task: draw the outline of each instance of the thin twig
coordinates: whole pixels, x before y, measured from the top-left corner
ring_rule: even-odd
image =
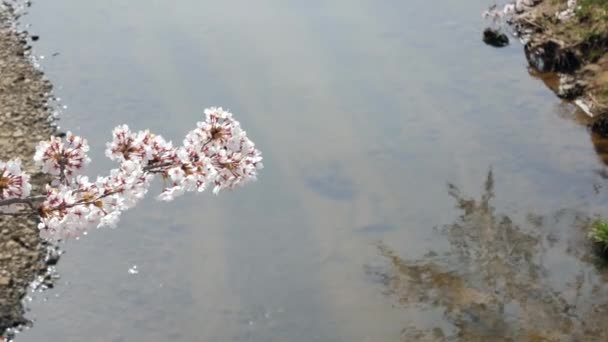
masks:
[[[517,18],[517,21],[523,22],[528,25],[533,26],[540,29],[544,31],[545,29],[545,27],[540,24],[537,23],[529,19],[521,17]]]

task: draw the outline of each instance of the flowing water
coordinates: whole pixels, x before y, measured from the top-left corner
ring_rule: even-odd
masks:
[[[203,107],[217,105],[231,109],[263,152],[266,166],[258,182],[230,194],[186,196],[166,205],[150,198],[124,215],[118,228],[95,231],[83,238],[66,244],[55,289],[35,295],[27,305],[34,326],[18,336],[17,341],[404,341],[592,340],[606,334],[602,326],[608,292],[608,278],[585,238],[585,227],[595,214],[606,214],[608,170],[600,158],[606,143],[590,137],[581,114],[572,105],[560,101],[536,78],[529,75],[520,44],[497,50],[481,44],[481,13],[488,1],[364,0],[260,0],[102,1],[58,0],[36,2],[24,20],[31,24],[29,31],[42,37],[35,45],[36,54],[45,56],[41,63],[67,108],[61,115],[60,127],[87,137],[92,147],[91,173],[105,173],[113,164],[102,155],[112,127],[125,122],[135,129],[149,128],[178,143],[202,116]]]

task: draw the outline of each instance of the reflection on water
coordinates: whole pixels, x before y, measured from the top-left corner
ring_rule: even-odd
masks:
[[[303,171],[306,185],[314,192],[323,197],[334,200],[352,200],[356,195],[356,186],[354,182],[348,178],[342,167],[338,163],[334,162],[321,167],[317,166],[313,169]]]
[[[405,339],[481,341],[503,341],[573,341],[606,340],[605,318],[608,313],[608,276],[592,264],[593,258],[581,251],[587,250],[581,230],[590,221],[586,216],[573,210],[561,210],[550,216],[528,215],[527,223],[517,224],[508,216],[496,212],[491,202],[494,197],[494,176],[489,170],[480,200],[465,197],[455,185],[449,184],[449,193],[454,199],[461,214],[456,221],[437,230],[449,240],[450,250],[443,253],[430,253],[420,260],[405,260],[386,243],[378,243],[379,252],[390,261],[391,270],[380,278],[385,284],[389,293],[397,299],[401,305],[442,309],[444,319],[451,323],[451,330],[435,326],[424,329],[408,326],[402,330]]]

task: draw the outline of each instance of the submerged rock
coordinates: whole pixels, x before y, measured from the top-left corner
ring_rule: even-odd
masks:
[[[578,80],[574,77],[569,75],[565,75],[560,78],[560,83],[556,93],[558,97],[569,100],[572,100],[582,95],[585,89],[585,84],[582,80]]]
[[[503,47],[509,44],[509,39],[506,34],[503,33],[499,30],[487,27],[483,33],[483,41],[488,45],[496,47]]]

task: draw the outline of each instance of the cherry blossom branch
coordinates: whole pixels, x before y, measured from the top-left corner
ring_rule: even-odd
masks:
[[[77,206],[80,205],[94,205],[99,201],[105,198],[110,196],[121,192],[121,190],[115,190],[104,194],[96,198],[89,200],[82,200],[75,203],[50,209],[51,211],[55,210],[59,210],[72,208]]]
[[[0,207],[5,206],[9,206],[17,204],[26,204],[33,210],[35,210],[35,202],[40,202],[46,199],[46,195],[40,195],[36,196],[31,196],[24,198],[12,198],[0,200]],[[81,201],[68,206],[51,209],[52,210],[56,210],[70,208],[79,205],[90,205],[104,198],[121,192],[123,190],[112,190],[101,196],[90,201]],[[164,172],[155,169],[172,167],[177,165],[177,163],[163,163],[161,164],[155,164],[149,165],[143,168],[144,172]],[[26,211],[23,209],[19,209],[22,211],[12,212],[0,212],[0,215],[15,216],[26,216],[36,214],[36,211]],[[59,161],[60,173],[60,183],[64,184],[66,179],[64,171],[65,167],[65,161]]]
[[[87,155],[89,148],[86,139],[68,133],[63,137],[53,137],[38,144],[34,158],[35,163],[45,172],[56,177],[54,182],[46,186],[44,195],[30,197],[29,175],[22,171],[20,161],[0,162],[0,215],[20,216],[38,214],[40,222],[38,226],[43,237],[50,239],[60,239],[72,236],[77,236],[90,227],[115,226],[122,212],[132,207],[146,194],[155,175],[161,174],[166,184],[157,199],[170,201],[186,192],[201,192],[211,186],[215,194],[226,189],[233,189],[256,179],[258,170],[263,168],[261,153],[241,128],[239,122],[233,119],[232,114],[220,108],[205,109],[205,120],[197,123],[196,128],[187,134],[181,146],[175,147],[163,138],[148,131],[132,132],[127,125],[117,126],[112,132],[113,140],[106,145],[106,156],[119,163],[118,167],[111,170],[107,176],[98,176],[94,182],[80,174],[90,161]]]
[[[36,196],[31,196],[24,198],[12,198],[8,199],[0,200],[0,206],[8,206],[16,204],[23,204],[32,205],[36,202],[42,201],[46,199],[46,195],[38,195]],[[169,163],[155,164],[149,165],[143,168],[143,172],[164,172],[164,170],[156,170],[159,169],[165,169],[176,166],[180,164],[175,162],[176,163]],[[88,202],[78,202],[73,205],[88,204],[92,204],[96,201],[105,197],[121,192],[121,190],[113,190],[102,196],[92,201]],[[65,175],[61,172],[62,178],[61,182],[63,183],[65,179]],[[10,213],[13,215],[17,215],[20,213]],[[60,163],[60,167],[65,164],[64,163]],[[8,213],[1,213],[0,211],[0,215]]]

